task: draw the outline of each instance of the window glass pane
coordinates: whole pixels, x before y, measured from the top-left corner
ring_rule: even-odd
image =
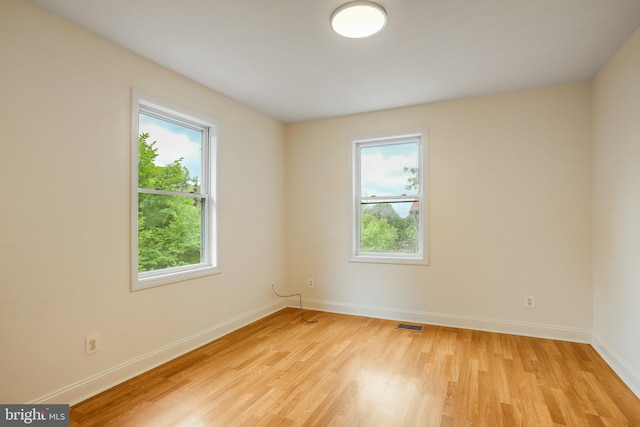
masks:
[[[419,193],[419,173],[418,142],[413,142],[384,145],[362,146],[360,154],[360,193],[362,197],[414,194]]]
[[[174,267],[199,264],[203,258],[202,253],[202,229],[204,209],[203,208],[204,200],[190,197],[149,194],[139,193],[138,198],[138,264],[139,272],[145,272]]]
[[[139,115],[139,153],[138,184],[139,188],[184,192],[200,192],[199,186],[202,180],[202,152],[203,130],[198,130],[145,114],[142,111]]]
[[[361,205],[361,215],[360,246],[362,252],[394,254],[417,254],[419,250],[419,202],[415,201],[395,201],[397,202],[367,203]]]

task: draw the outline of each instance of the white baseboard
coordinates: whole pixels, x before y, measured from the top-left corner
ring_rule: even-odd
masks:
[[[109,369],[45,395],[31,402],[31,404],[62,403],[73,405],[134,377],[213,341],[255,321],[267,316],[286,307],[285,303],[280,300],[276,300],[272,303],[263,306],[194,334],[185,338],[124,362]]]
[[[623,358],[597,334],[593,332],[592,341],[592,345],[594,348],[605,361],[616,373],[620,378],[632,391],[640,399],[640,373]]]
[[[591,330],[556,326],[550,325],[508,321],[467,316],[387,308],[309,299],[303,299],[304,308],[336,313],[347,314],[393,320],[452,327],[542,338],[552,339],[584,343],[591,343]]]
[[[51,403],[65,403],[73,405],[208,343],[275,312],[287,306],[286,301],[277,300],[271,303],[194,334],[185,338],[117,365],[111,368],[52,392],[31,402],[32,404]],[[308,309],[330,312],[386,319],[486,331],[587,343],[592,343],[592,332],[588,330],[518,322],[513,322],[475,317],[434,313],[317,300],[303,299],[303,306]],[[593,344],[595,348],[637,395],[640,388],[638,377],[607,345],[593,337]],[[298,308],[295,303],[288,306]]]

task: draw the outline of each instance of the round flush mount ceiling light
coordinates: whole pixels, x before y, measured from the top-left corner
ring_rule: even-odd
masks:
[[[351,1],[337,8],[331,15],[331,26],[334,31],[343,37],[352,38],[362,38],[370,36],[377,33],[383,29],[387,22],[387,17],[385,9],[378,4],[370,1]]]

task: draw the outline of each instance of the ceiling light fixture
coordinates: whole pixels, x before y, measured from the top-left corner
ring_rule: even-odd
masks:
[[[331,28],[338,34],[344,37],[351,38],[364,38],[376,34],[384,28],[387,22],[387,17],[385,9],[378,4],[371,1],[351,1],[337,8],[331,15]]]

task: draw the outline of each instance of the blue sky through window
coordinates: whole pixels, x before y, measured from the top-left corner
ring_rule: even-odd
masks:
[[[419,142],[408,142],[406,143],[394,143],[383,145],[362,146],[360,153],[360,188],[361,196],[367,197],[372,196],[376,197],[409,195],[418,193],[419,189],[407,189],[410,179],[415,175],[409,171],[405,171],[405,168],[419,168]],[[390,204],[402,218],[409,214],[412,202]]]
[[[361,196],[379,196],[414,194],[418,190],[407,190],[406,187],[413,174],[403,168],[418,168],[418,142],[405,143],[385,145],[367,146],[361,148]]]
[[[158,156],[155,161],[155,165],[162,166],[171,163],[183,157],[182,165],[186,167],[189,171],[189,175],[193,178],[198,176],[198,183],[202,182],[202,131],[196,130],[140,113],[139,116],[139,133],[149,133],[148,142],[158,141],[155,146],[158,150]]]

